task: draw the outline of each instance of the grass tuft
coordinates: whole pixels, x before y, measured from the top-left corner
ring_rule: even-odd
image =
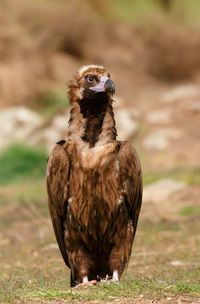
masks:
[[[185,216],[200,215],[200,206],[186,206],[182,208],[180,212],[180,215]]]
[[[200,183],[200,168],[198,167],[191,167],[177,166],[175,168],[163,171],[144,171],[143,174],[143,179],[144,185],[147,185],[165,178],[170,178],[174,179],[178,181],[182,181],[189,185],[199,185]]]
[[[22,145],[15,144],[5,149],[0,155],[0,166],[1,170],[0,181],[0,185],[25,181],[27,179],[37,179],[43,177],[45,174],[45,170],[47,158],[47,154],[43,151],[37,149]]]

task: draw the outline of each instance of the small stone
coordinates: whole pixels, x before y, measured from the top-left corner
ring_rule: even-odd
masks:
[[[184,264],[180,261],[178,260],[177,260],[176,261],[172,261],[169,263],[173,266],[180,266]]]
[[[112,299],[116,299],[118,297],[114,296],[108,296],[108,298]]]
[[[157,280],[158,283],[164,285],[167,283],[163,280]]]

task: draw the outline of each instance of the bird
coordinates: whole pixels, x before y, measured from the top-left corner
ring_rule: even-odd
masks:
[[[110,280],[114,282],[118,282],[127,266],[130,258],[142,202],[142,172],[139,158],[135,148],[129,140],[118,141],[113,109],[113,95],[115,91],[115,85],[108,72],[103,66],[95,65],[82,66],[69,83],[68,94],[70,105],[70,117],[65,139],[56,143],[48,159],[46,177],[47,186],[48,204],[52,223],[59,248],[65,263],[70,269],[70,287],[85,285],[95,285],[100,281]]]

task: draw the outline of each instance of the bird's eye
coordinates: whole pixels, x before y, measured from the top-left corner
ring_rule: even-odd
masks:
[[[88,75],[87,77],[87,81],[90,83],[93,83],[95,79],[96,78],[92,75]]]

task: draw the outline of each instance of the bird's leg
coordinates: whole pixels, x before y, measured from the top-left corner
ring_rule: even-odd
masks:
[[[120,234],[116,233],[113,239],[114,243],[113,247],[110,253],[109,260],[109,262],[110,272],[113,273],[112,281],[114,282],[118,282],[129,260],[131,253],[131,249],[133,238],[133,231],[132,227],[130,222],[130,224],[128,224],[125,232],[120,238]]]
[[[118,270],[114,270],[113,274],[112,281],[116,283],[117,282],[119,282],[119,277]]]
[[[88,281],[88,277],[86,275],[84,278],[83,276],[83,281],[82,285],[85,286],[92,285],[96,285],[97,283],[97,281],[95,280]]]
[[[96,285],[97,283],[95,276],[92,276],[91,273],[94,266],[94,263],[92,255],[87,253],[84,248],[80,246],[77,250],[72,252],[68,251],[68,255],[70,264],[70,268],[73,269],[72,281],[76,283],[74,284],[77,287],[83,286],[86,287],[89,285]],[[78,282],[80,284],[76,285]]]
[[[109,259],[110,272],[112,273],[112,280],[113,282],[117,282],[119,281],[122,274],[125,268],[127,260],[125,255],[123,251],[124,251],[123,246],[119,246],[121,247],[114,247],[111,252]]]
[[[89,277],[85,276],[83,278],[83,284],[89,283],[88,282],[88,278]]]

